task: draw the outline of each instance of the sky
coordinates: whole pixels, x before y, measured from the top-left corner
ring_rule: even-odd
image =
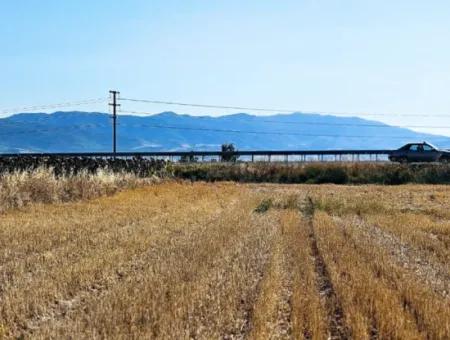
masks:
[[[0,2],[0,76],[0,112],[12,108],[106,97],[110,89],[120,90],[122,97],[226,105],[292,109],[307,112],[381,113],[385,116],[366,117],[397,125],[428,125],[442,128],[420,130],[450,135],[450,2],[443,0],[282,0],[221,0],[130,0],[126,1],[84,0],[15,0]],[[155,113],[172,110],[180,113],[218,115],[235,113],[237,111],[178,107],[122,102],[122,109]],[[76,107],[79,110],[108,112],[106,103]],[[406,114],[429,115],[417,117],[397,116]]]

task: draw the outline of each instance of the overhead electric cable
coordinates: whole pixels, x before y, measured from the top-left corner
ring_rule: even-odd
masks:
[[[106,102],[109,98],[98,98],[96,99],[92,99],[77,101],[58,103],[54,104],[42,105],[26,106],[0,110],[0,114],[5,114],[24,113],[24,111],[45,110],[49,109],[65,107],[69,107],[85,105],[101,103]]]
[[[261,117],[256,117],[252,119],[240,119],[240,121],[262,123],[286,124],[299,125],[308,125],[317,126],[315,125],[324,126],[344,126],[365,127],[388,128],[419,128],[442,129],[450,129],[450,126],[438,126],[416,125],[404,125],[400,126],[396,125],[378,124],[371,124],[345,123],[333,123],[308,121],[304,122],[282,121],[271,120],[261,119]],[[120,110],[120,112],[124,113],[146,115],[155,115],[155,113],[140,111],[124,110]],[[228,116],[222,116],[220,118],[224,119]]]
[[[393,113],[389,114],[385,113],[368,113],[362,112],[358,113],[354,112],[335,112],[313,111],[308,111],[296,109],[267,108],[255,107],[232,106],[209,104],[189,103],[170,101],[166,101],[146,99],[124,98],[119,98],[119,100],[124,101],[137,102],[151,104],[156,104],[171,105],[204,108],[239,110],[257,111],[277,113],[299,113],[310,114],[333,115],[358,116],[388,116],[411,117],[445,117],[450,118],[450,114],[399,114]]]
[[[174,126],[170,125],[152,124],[135,124],[133,125],[121,125],[124,127],[129,126],[139,128],[144,127],[155,128],[196,131],[215,132],[227,133],[244,134],[269,135],[276,135],[287,136],[291,135],[298,136],[321,137],[331,137],[338,138],[336,137],[351,138],[383,138],[404,139],[413,137],[411,136],[383,136],[378,135],[374,136],[352,135],[323,134],[296,133],[292,132],[272,131],[251,131],[228,129],[215,129],[211,128],[191,127]]]
[[[186,127],[169,125],[157,124],[119,124],[118,125],[123,128],[131,127],[134,128],[144,128],[142,127],[168,129],[183,130],[198,131],[243,134],[266,135],[293,136],[323,137],[344,138],[381,138],[404,139],[410,138],[413,136],[396,136],[378,135],[374,136],[354,135],[323,134],[303,133],[276,131],[249,131],[245,130],[223,129],[192,127]],[[83,124],[81,125],[71,125],[59,127],[52,127],[37,129],[29,129],[18,131],[12,131],[8,133],[0,133],[0,135],[11,135],[27,133],[46,132],[69,129],[79,129],[109,127],[109,125],[101,124]]]

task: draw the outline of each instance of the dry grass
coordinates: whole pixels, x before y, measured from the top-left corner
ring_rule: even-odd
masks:
[[[449,260],[449,223],[448,206],[450,191],[444,186],[378,187],[252,185],[194,183],[190,184],[168,182],[123,191],[112,196],[83,201],[53,204],[31,204],[24,210],[9,209],[0,218],[0,338],[90,338],[111,339],[145,338],[304,339],[348,338],[444,339],[450,337]],[[59,198],[41,202],[65,201]]]
[[[52,169],[40,168],[33,171],[28,171],[0,174],[0,213],[13,208],[20,208],[33,203],[47,203],[66,202],[92,198],[105,195],[110,195],[125,188],[133,188],[143,184],[155,182],[157,178],[152,178],[142,179],[130,173],[115,173],[101,170],[94,174],[83,172],[76,175],[69,175],[56,177]]]

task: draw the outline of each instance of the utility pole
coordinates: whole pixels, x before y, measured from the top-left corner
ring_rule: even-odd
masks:
[[[109,105],[113,107],[113,117],[112,115],[113,123],[113,152],[115,156],[117,149],[116,147],[117,145],[116,139],[117,141],[116,135],[117,115],[117,107],[121,106],[119,105],[121,104],[117,104],[117,98],[120,93],[121,92],[110,90],[109,92],[112,96],[112,103],[109,103]]]

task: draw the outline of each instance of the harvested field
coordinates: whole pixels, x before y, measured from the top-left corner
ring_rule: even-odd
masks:
[[[200,339],[445,339],[450,337],[450,189],[445,186],[410,185],[393,187],[376,186],[298,185],[167,182],[123,191],[111,196],[86,201],[52,204],[32,204],[21,210],[11,209],[0,215],[0,338],[72,338],[123,339],[127,338]]]

